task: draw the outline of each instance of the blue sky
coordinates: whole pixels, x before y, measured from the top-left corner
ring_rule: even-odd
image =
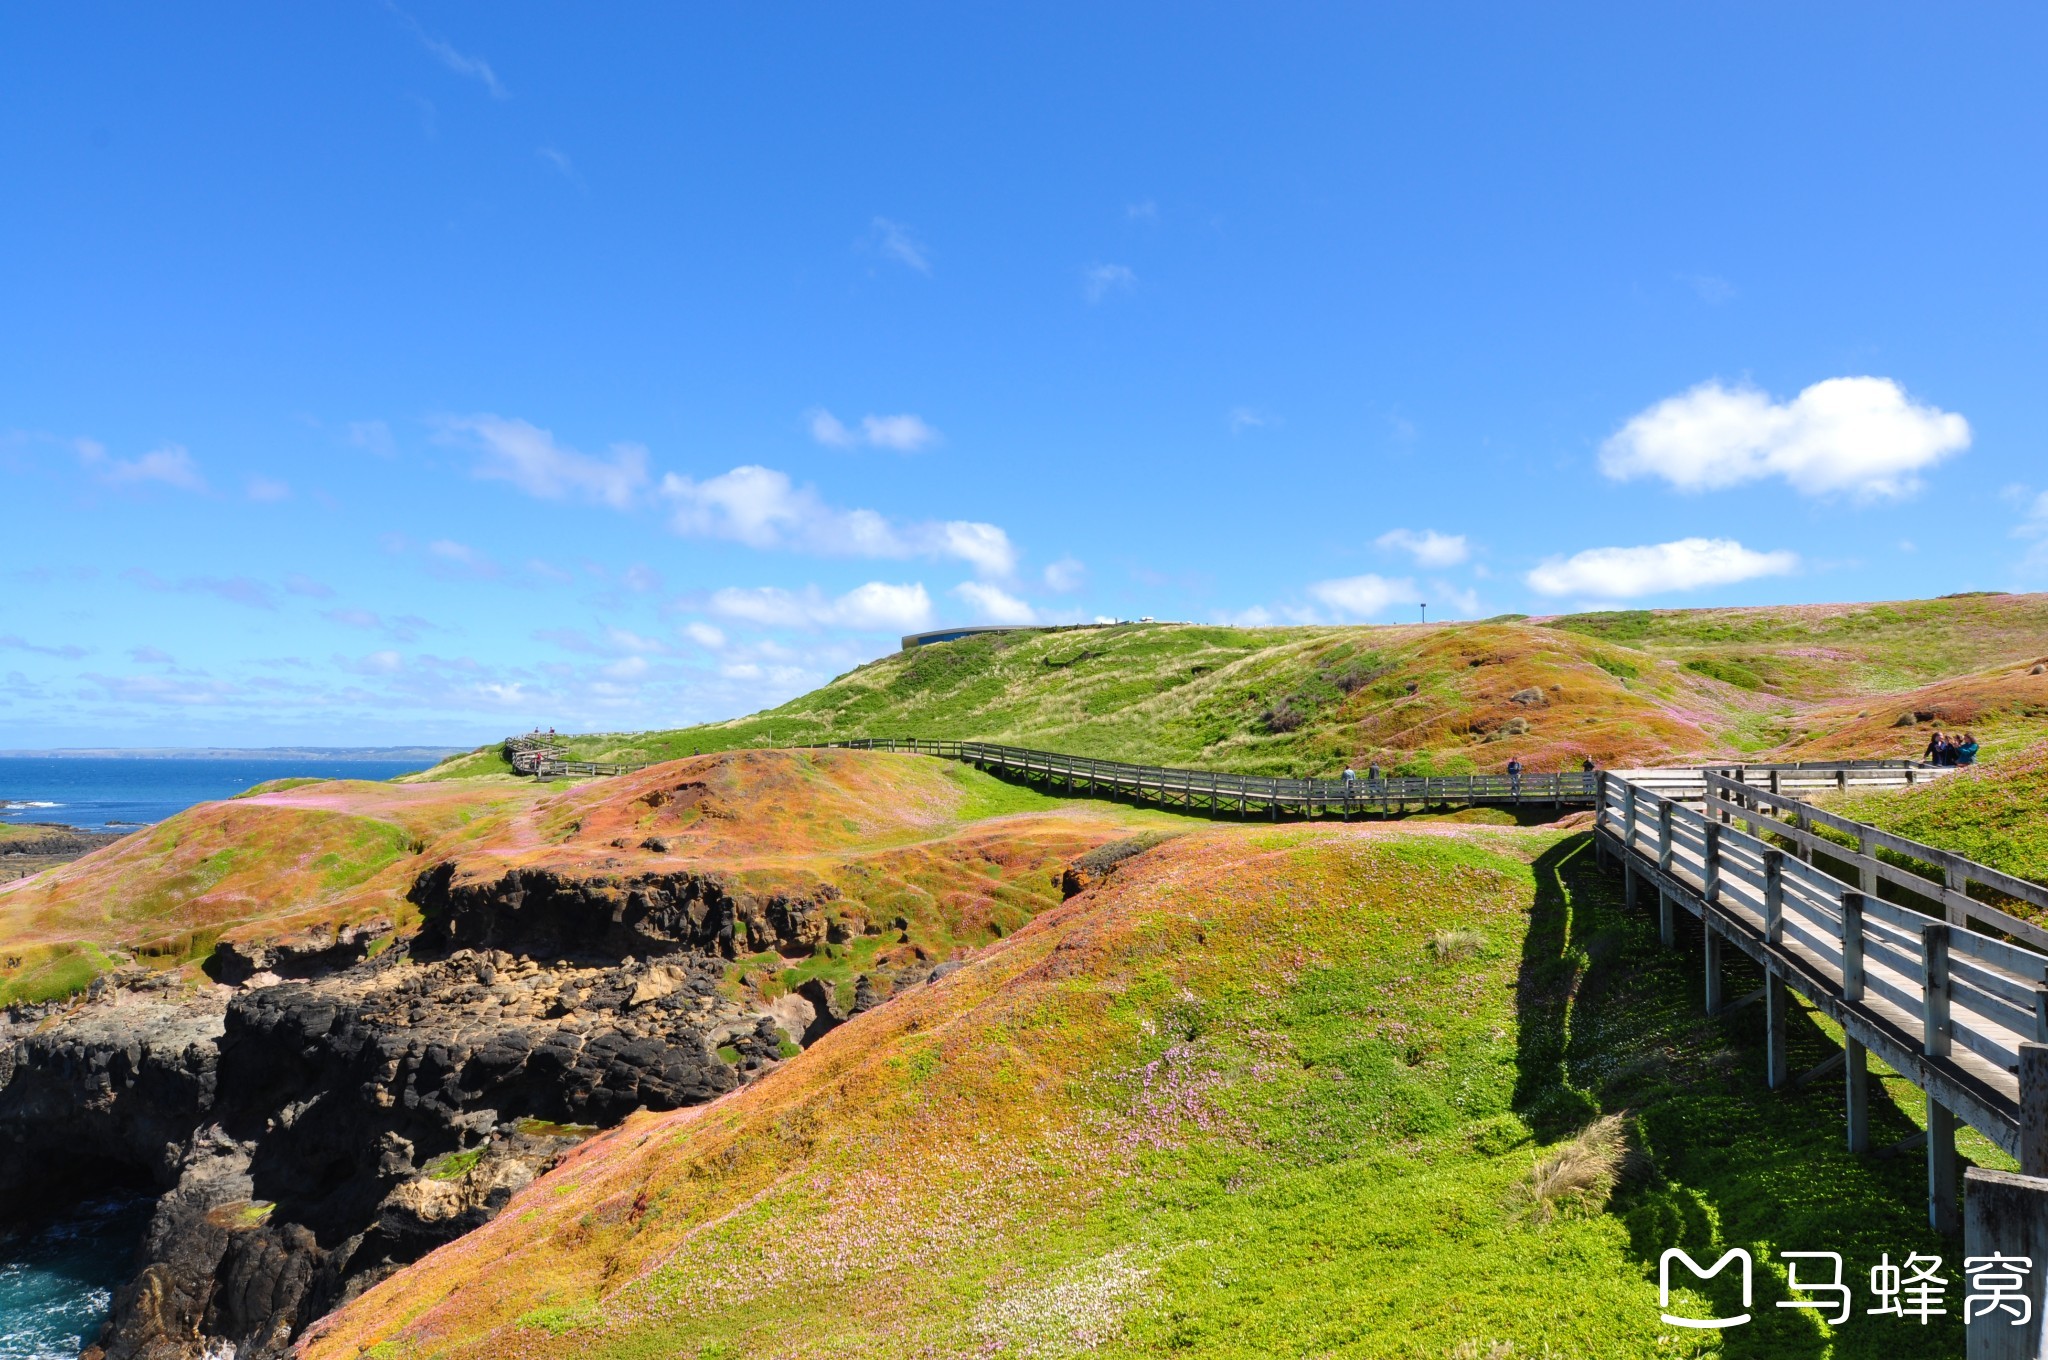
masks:
[[[2020,5],[1362,6],[469,6],[338,3],[316,6],[15,6],[0,12],[0,454],[9,507],[0,556],[0,745],[472,742],[535,724],[613,730],[721,717],[774,703],[879,654],[920,624],[1117,617],[1371,622],[1571,609],[1875,599],[2048,586],[2048,460],[2043,460],[2048,12]]]

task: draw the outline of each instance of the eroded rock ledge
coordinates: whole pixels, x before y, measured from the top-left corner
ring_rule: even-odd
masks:
[[[82,1004],[0,1014],[0,1205],[63,1199],[118,1180],[161,1192],[135,1278],[121,1290],[95,1355],[118,1360],[187,1360],[231,1345],[238,1360],[283,1356],[305,1325],[436,1246],[481,1224],[573,1142],[639,1108],[664,1109],[710,1100],[763,1072],[843,1019],[822,987],[751,1007],[720,988],[734,951],[778,947],[799,954],[824,939],[828,886],[751,898],[701,874],[669,873],[622,881],[526,870],[465,888],[446,865],[422,875],[413,892],[429,922],[415,939],[367,959],[368,937],[305,950],[241,950],[216,964],[233,984],[181,996],[133,975]],[[862,986],[856,1009],[880,999],[874,985]]]

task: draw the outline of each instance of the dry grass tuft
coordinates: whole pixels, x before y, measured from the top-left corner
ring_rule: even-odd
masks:
[[[1447,1360],[1511,1360],[1515,1353],[1514,1343],[1510,1341],[1495,1341],[1484,1343],[1474,1340],[1468,1340],[1460,1343],[1448,1353]]]
[[[1530,1218],[1546,1223],[1560,1216],[1597,1213],[1604,1208],[1627,1163],[1629,1151],[1623,1115],[1613,1114],[1597,1118],[1570,1140],[1554,1148],[1538,1161],[1522,1189]]]
[[[1429,948],[1434,959],[1441,964],[1449,964],[1472,958],[1483,952],[1489,941],[1482,931],[1467,929],[1455,929],[1436,932],[1430,939]]]

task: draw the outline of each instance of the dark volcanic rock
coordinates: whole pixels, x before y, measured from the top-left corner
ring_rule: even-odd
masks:
[[[681,875],[655,882],[576,884],[544,875],[507,875],[502,913],[488,896],[421,884],[433,924],[413,945],[298,981],[271,981],[280,966],[316,971],[375,936],[310,941],[316,947],[237,951],[225,972],[256,984],[178,999],[136,976],[80,1005],[25,1010],[0,1021],[0,1215],[121,1178],[162,1190],[134,1279],[121,1290],[95,1353],[110,1360],[190,1360],[228,1343],[240,1360],[280,1358],[307,1324],[417,1257],[487,1221],[570,1144],[640,1108],[663,1109],[707,1101],[774,1067],[787,1049],[778,1018],[723,995],[724,948],[823,937],[822,894],[737,902],[712,880]]]

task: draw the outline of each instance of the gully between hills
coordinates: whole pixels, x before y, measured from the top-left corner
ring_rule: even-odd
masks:
[[[707,1101],[756,1077],[845,1018],[820,982],[766,1006],[742,1004],[720,988],[726,961],[749,949],[805,954],[826,939],[828,886],[817,900],[737,896],[715,876],[683,871],[595,882],[533,868],[463,885],[445,864],[422,875],[410,892],[428,922],[416,936],[367,959],[373,928],[309,950],[280,947],[216,955],[226,985],[193,997],[137,974],[103,979],[86,1004],[0,1012],[0,1206],[65,1205],[122,1183],[160,1195],[133,1280],[118,1291],[110,1320],[89,1356],[153,1360],[232,1354],[239,1360],[283,1356],[303,1327],[409,1262],[484,1222],[579,1138],[642,1107],[658,1110]],[[930,977],[930,964],[860,981],[853,1009]]]

